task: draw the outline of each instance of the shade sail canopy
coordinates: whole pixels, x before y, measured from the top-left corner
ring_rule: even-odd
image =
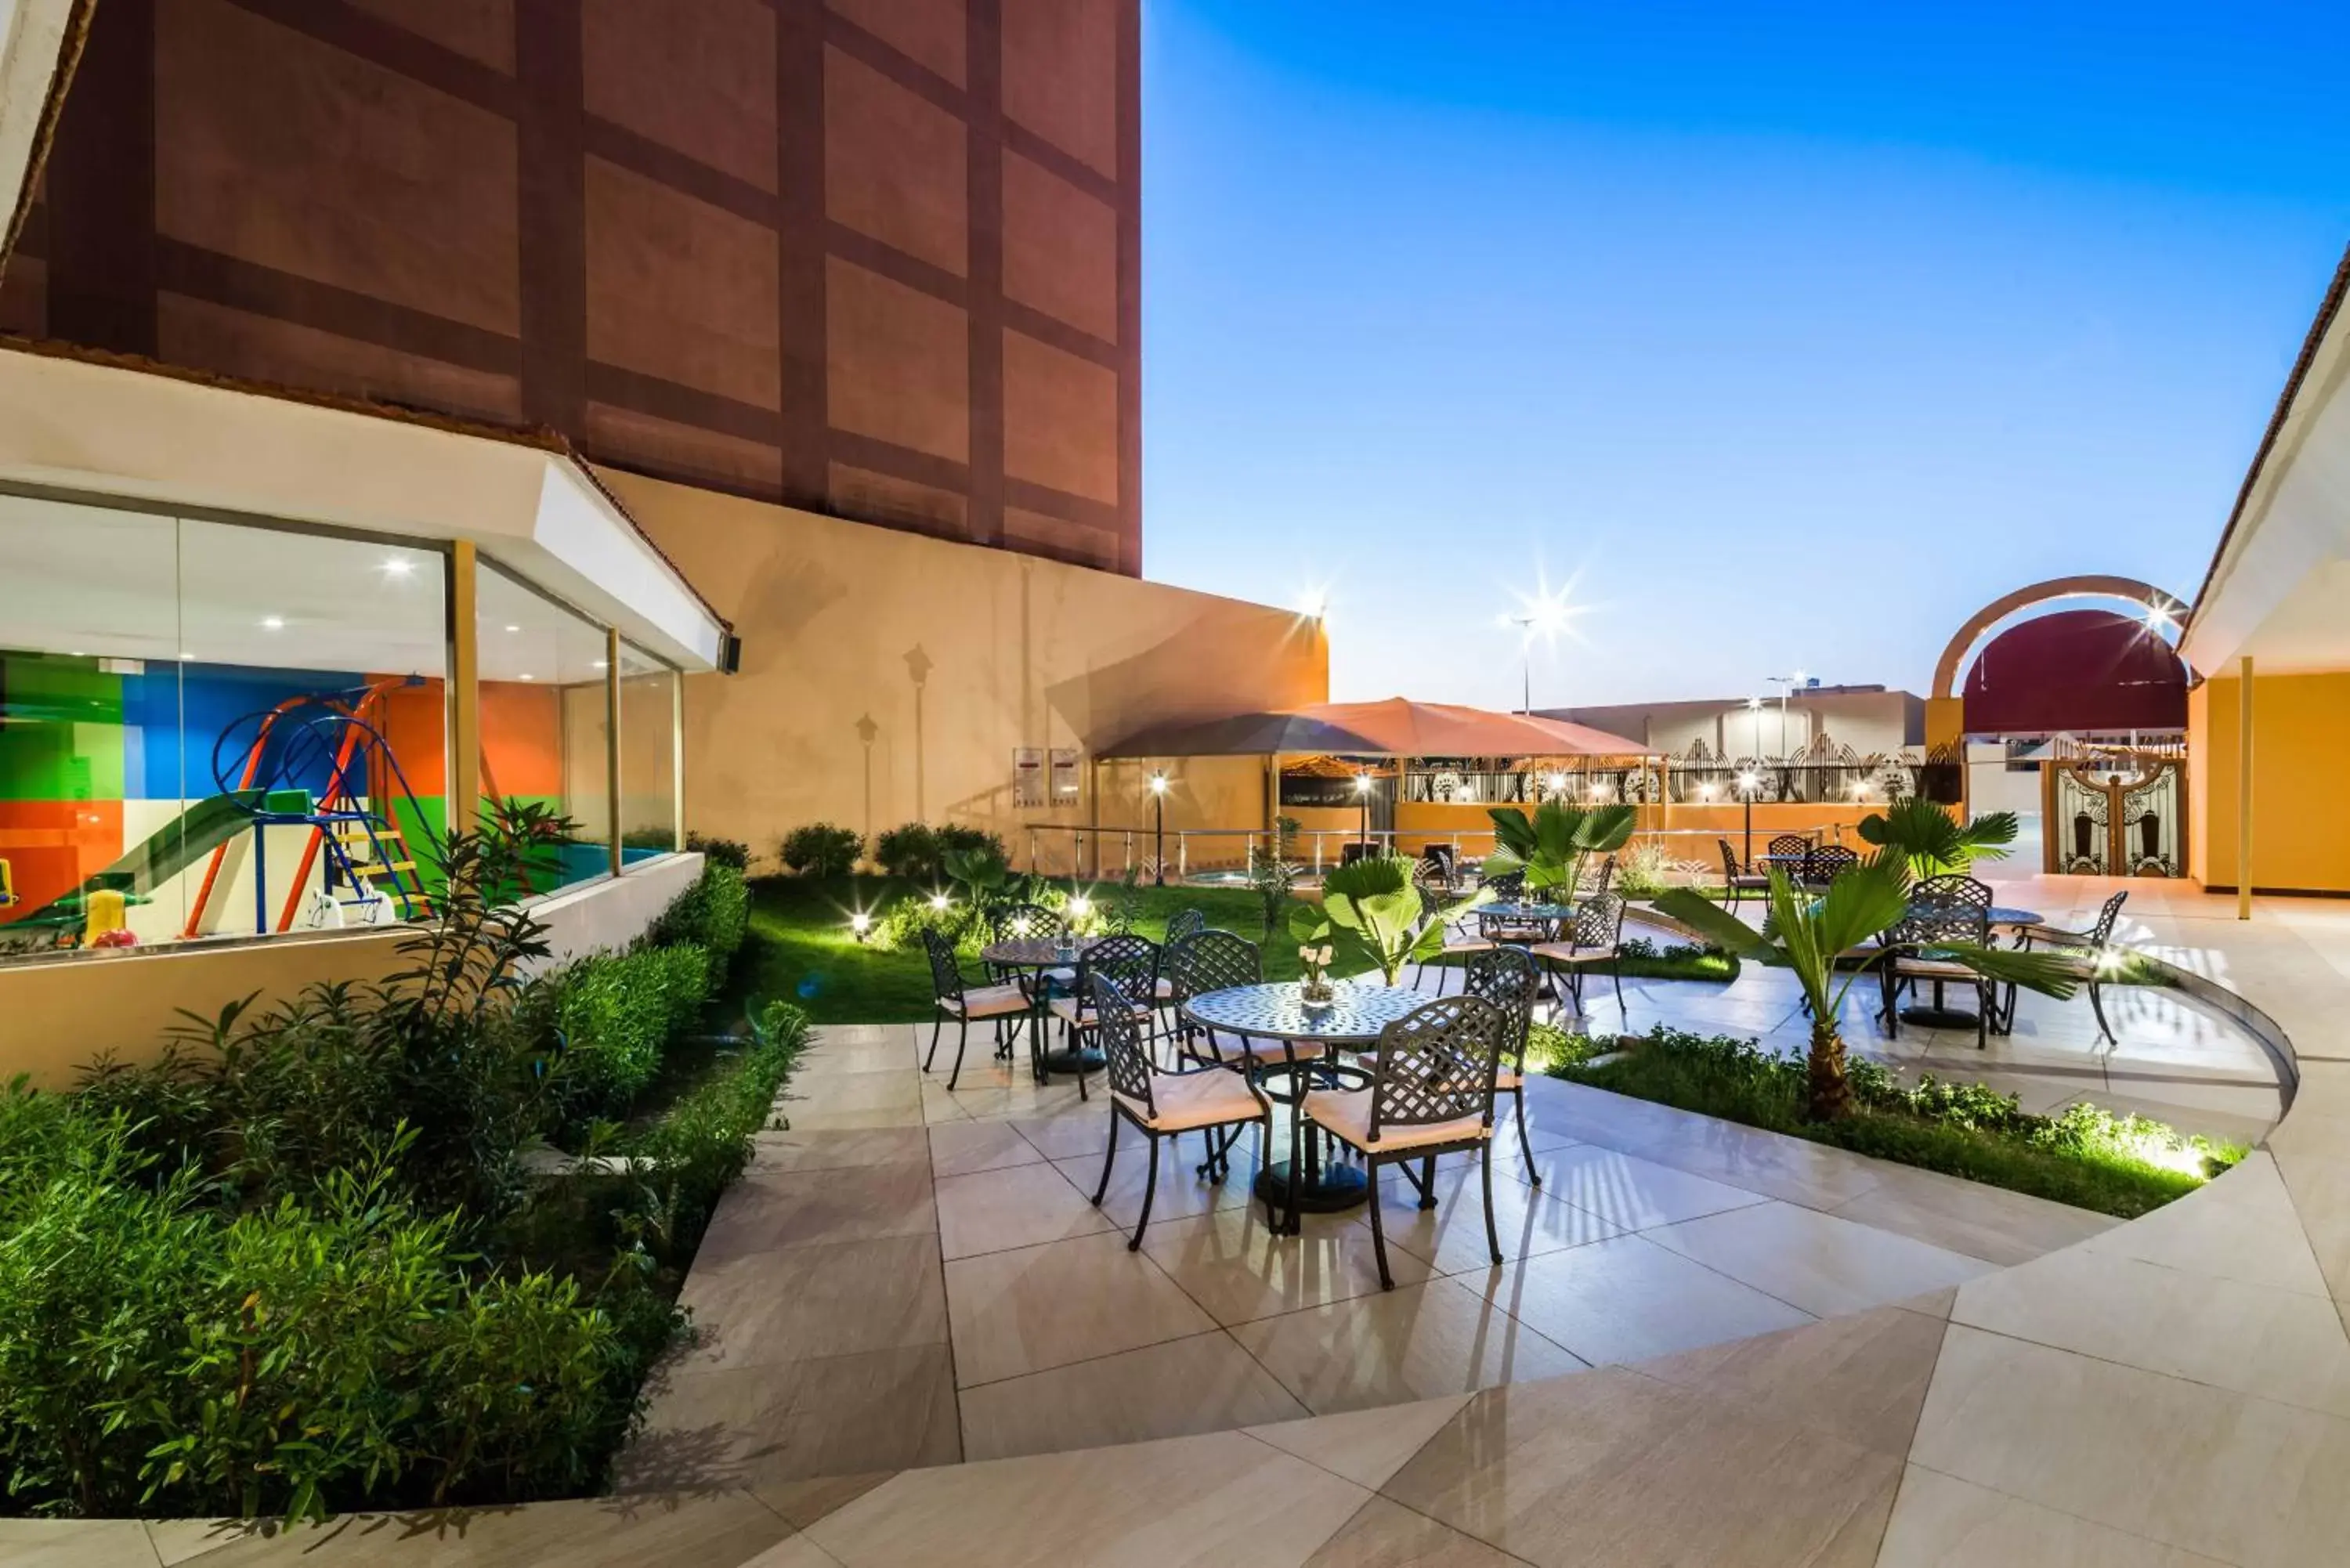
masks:
[[[1281,753],[1373,757],[1471,757],[1643,756],[1656,754],[1651,749],[1627,738],[1564,721],[1394,698],[1375,702],[1319,704],[1293,710],[1243,713],[1219,719],[1156,727],[1126,738],[1098,753],[1107,758],[1268,755]]]
[[[2186,726],[2188,670],[2174,649],[2141,621],[2101,609],[2063,611],[2013,626],[1986,644],[1968,677],[1963,692],[1965,732],[1979,734],[2178,729]]]

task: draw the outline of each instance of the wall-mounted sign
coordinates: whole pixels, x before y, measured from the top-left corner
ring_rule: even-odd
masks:
[[[1324,807],[1354,807],[1361,804],[1354,774],[1335,776],[1284,773],[1280,785],[1280,804],[1284,806]]]
[[[1014,803],[1015,807],[1041,807],[1046,805],[1046,782],[1045,776],[1045,754],[1042,748],[1023,746],[1014,749]]]
[[[1079,771],[1079,751],[1076,748],[1055,747],[1050,753],[1052,803],[1056,805],[1076,805],[1080,795]]]

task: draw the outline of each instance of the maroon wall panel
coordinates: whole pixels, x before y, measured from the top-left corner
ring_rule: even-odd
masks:
[[[1140,571],[1139,0],[106,0],[68,101],[42,192],[0,294],[0,327],[256,380],[560,430],[591,460],[734,493],[1136,574]]]
[[[2081,609],[2055,613],[2014,625],[1988,642],[1967,676],[1963,693],[1965,731],[1975,734],[2148,731],[2185,727],[2188,671],[2169,645],[2139,620],[2106,610]]]

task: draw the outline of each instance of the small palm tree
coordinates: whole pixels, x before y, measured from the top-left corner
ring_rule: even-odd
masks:
[[[1901,852],[1915,877],[1965,870],[1975,859],[2003,859],[2021,829],[2014,812],[1991,812],[1962,826],[1943,807],[1921,797],[1908,796],[1861,820],[1857,830],[1864,842]]]
[[[1322,907],[1301,906],[1290,915],[1291,932],[1309,946],[1332,940],[1343,952],[1379,969],[1388,985],[1395,984],[1405,964],[1438,956],[1442,950],[1445,927],[1460,915],[1492,898],[1485,889],[1449,908],[1430,912],[1411,876],[1413,862],[1403,857],[1371,857],[1331,869],[1324,877]]]
[[[1854,983],[1889,958],[1891,949],[1861,947],[1904,919],[1908,908],[1909,867],[1902,851],[1888,849],[1838,874],[1822,897],[1814,899],[1776,868],[1772,870],[1766,925],[1759,931],[1693,889],[1671,889],[1655,898],[1654,907],[1732,952],[1794,971],[1808,1004],[1812,1021],[1808,1061],[1808,1116],[1814,1120],[1834,1120],[1850,1112],[1851,1097],[1840,1027],[1841,1007]],[[1989,978],[2063,999],[2075,988],[2064,957],[2054,953],[1937,941],[1935,950]],[[1838,985],[1839,961],[1852,963]]]
[[[1523,873],[1528,893],[1555,889],[1571,898],[1581,880],[1584,867],[1591,854],[1615,852],[1628,841],[1637,825],[1637,808],[1621,803],[1586,808],[1570,805],[1555,796],[1540,805],[1531,818],[1516,806],[1490,808],[1497,847],[1482,867],[1484,879]]]

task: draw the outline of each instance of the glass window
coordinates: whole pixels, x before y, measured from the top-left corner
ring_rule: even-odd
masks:
[[[611,816],[607,733],[606,635],[604,629],[483,560],[476,587],[478,707],[481,744],[481,789],[484,801],[530,801],[546,805],[571,822],[555,885],[565,886],[609,873]]]
[[[671,668],[624,641],[620,645],[621,819],[624,863],[672,850],[677,846],[679,831],[675,735],[677,676]]]
[[[403,919],[427,912],[431,857],[444,819],[443,561],[439,553],[296,531],[175,518],[111,507],[0,496],[0,954],[167,942]]]

